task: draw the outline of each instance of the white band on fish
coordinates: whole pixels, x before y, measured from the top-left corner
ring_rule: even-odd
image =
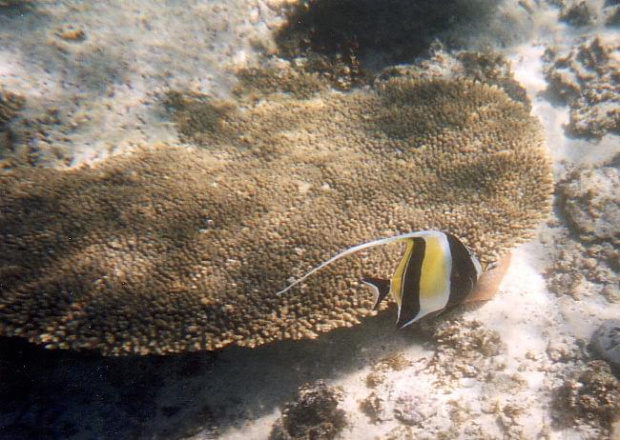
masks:
[[[375,289],[375,309],[390,292],[398,305],[397,327],[403,328],[432,313],[460,304],[471,294],[482,271],[480,263],[471,250],[452,234],[436,231],[417,231],[364,243],[350,248],[336,255],[310,271],[276,294],[281,295],[313,274],[339,259],[365,249],[390,243],[401,241],[406,243],[405,251],[394,274],[390,280],[377,278],[364,278],[362,281]]]

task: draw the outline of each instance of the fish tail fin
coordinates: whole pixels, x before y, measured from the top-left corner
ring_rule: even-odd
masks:
[[[375,291],[375,302],[372,310],[376,310],[381,302],[386,298],[390,291],[391,285],[391,281],[389,280],[370,277],[362,278],[362,282],[372,287]]]

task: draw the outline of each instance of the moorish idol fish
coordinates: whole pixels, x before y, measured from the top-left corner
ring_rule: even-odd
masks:
[[[391,280],[370,277],[361,279],[364,283],[375,289],[375,310],[390,292],[398,305],[397,327],[403,328],[419,320],[425,316],[451,307],[461,303],[473,292],[482,271],[480,263],[471,250],[452,234],[436,231],[418,231],[372,241],[355,246],[339,253],[310,271],[276,294],[282,294],[323,268],[341,258],[364,249],[394,242],[402,242],[406,244],[405,251]]]

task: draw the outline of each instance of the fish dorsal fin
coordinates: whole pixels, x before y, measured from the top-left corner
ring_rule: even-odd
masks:
[[[391,281],[384,279],[370,277],[366,278],[362,278],[362,282],[372,287],[375,291],[375,300],[373,310],[376,310],[381,302],[386,298],[390,291],[391,285]]]
[[[302,282],[313,274],[339,259],[364,249],[398,241],[409,239],[413,237],[423,237],[442,233],[434,231],[417,231],[396,236],[379,239],[354,246],[343,251],[311,270],[301,277],[292,282],[289,286],[276,293],[276,295],[280,295],[286,292],[296,285]]]

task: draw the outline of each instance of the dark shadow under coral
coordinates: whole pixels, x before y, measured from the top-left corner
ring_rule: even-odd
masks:
[[[416,327],[398,332],[393,325],[394,309],[354,327],[335,330],[316,340],[290,341],[279,342],[252,349],[232,347],[221,351],[168,356],[154,356],[104,357],[91,352],[56,351],[29,344],[18,338],[0,338],[0,396],[0,437],[16,440],[42,438],[56,439],[87,438],[114,439],[181,438],[201,432],[213,436],[229,427],[237,426],[270,413],[293,397],[299,386],[318,379],[337,379],[340,375],[357,370],[408,345],[422,343],[421,335]]]

